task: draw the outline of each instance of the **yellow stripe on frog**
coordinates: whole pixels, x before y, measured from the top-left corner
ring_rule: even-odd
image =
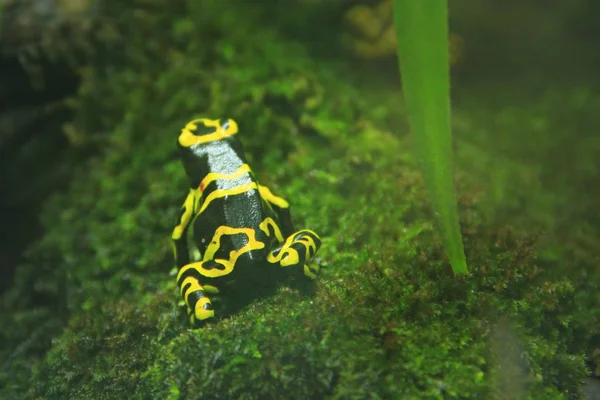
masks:
[[[257,190],[258,188],[256,182],[249,182],[249,183],[242,185],[229,189],[218,189],[211,192],[206,198],[197,214],[197,216],[201,215],[204,210],[208,207],[213,200],[231,195],[235,195],[239,194],[244,193],[253,189]]]
[[[247,173],[252,172],[248,164],[243,164],[234,172],[230,174],[212,172],[206,175],[199,185],[200,191],[204,190],[210,183],[216,180],[233,180],[238,178],[242,176]]]

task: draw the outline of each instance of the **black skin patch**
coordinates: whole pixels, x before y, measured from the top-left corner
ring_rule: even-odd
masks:
[[[203,268],[207,270],[211,270],[215,269],[220,270],[225,270],[225,266],[213,260],[209,260],[203,264]]]

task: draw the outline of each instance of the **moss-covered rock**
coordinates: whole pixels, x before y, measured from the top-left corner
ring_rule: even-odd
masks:
[[[46,235],[29,250],[28,262],[20,267],[14,285],[1,302],[0,398],[228,398],[243,399],[488,398],[503,395],[536,399],[577,398],[586,373],[585,356],[592,354],[594,339],[598,337],[598,277],[591,274],[589,250],[569,243],[562,243],[551,266],[538,250],[538,228],[509,228],[498,222],[495,206],[517,194],[535,199],[538,192],[515,179],[500,180],[496,186],[488,185],[481,172],[461,170],[461,209],[471,275],[454,278],[432,229],[426,195],[405,133],[391,133],[390,122],[397,128],[397,91],[361,86],[349,66],[312,58],[305,45],[286,39],[261,16],[261,8],[237,3],[235,8],[211,1],[145,1],[142,8],[120,6],[107,9],[102,29],[98,30],[99,49],[82,72],[83,83],[72,103],[77,113],[70,129],[81,132],[100,150],[75,176],[68,191],[50,198],[42,215]],[[169,236],[186,192],[185,177],[175,151],[175,141],[184,122],[197,115],[234,117],[240,124],[240,135],[259,179],[290,200],[296,226],[312,228],[324,237],[320,256],[325,262],[313,297],[282,286],[275,295],[251,302],[246,308],[201,330],[189,330],[175,285]],[[498,161],[493,170],[518,179],[528,169]],[[490,163],[489,155],[483,151],[462,154],[461,163]],[[565,274],[564,270],[576,268],[580,273]],[[474,128],[465,123],[462,132]]]

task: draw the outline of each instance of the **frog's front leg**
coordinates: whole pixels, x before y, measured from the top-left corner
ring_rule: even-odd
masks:
[[[181,294],[188,307],[188,315],[192,325],[197,326],[199,322],[213,316],[214,312],[209,298],[204,295],[204,293],[219,293],[216,288],[208,285],[202,286],[197,276],[187,275],[182,277],[182,272],[190,263],[189,250],[187,240],[187,233],[189,225],[193,218],[198,203],[201,198],[201,192],[191,189],[185,200],[182,207],[182,211],[177,224],[172,233],[173,249],[175,262],[179,270],[177,281]]]
[[[270,263],[277,264],[281,267],[288,267],[303,266],[304,275],[314,280],[319,270],[319,265],[309,265],[309,261],[314,257],[321,245],[321,241],[318,235],[314,232],[310,230],[301,230],[289,236],[288,236],[284,243],[279,247],[271,251],[267,257],[267,259]]]
[[[199,194],[197,190],[191,189],[186,198],[182,206],[181,214],[177,224],[172,233],[173,250],[176,266],[180,268],[189,262],[189,251],[187,241],[187,232],[194,213],[195,204],[197,203]]]
[[[190,274],[180,274],[178,276],[178,283],[181,295],[187,306],[189,320],[191,325],[197,327],[206,319],[214,317],[214,312],[211,301],[204,293],[218,293],[218,290],[213,286],[202,286],[197,276]],[[183,267],[180,271],[187,267],[197,263],[193,263]]]
[[[181,295],[187,306],[189,320],[192,326],[198,327],[209,318],[213,318],[215,314],[210,298],[205,294],[219,294],[219,289],[215,286],[206,284],[202,285],[199,280],[214,278],[229,274],[233,269],[239,253],[234,251],[231,259],[212,259],[204,261],[194,262],[183,266],[179,271],[177,277],[177,283],[180,289]]]

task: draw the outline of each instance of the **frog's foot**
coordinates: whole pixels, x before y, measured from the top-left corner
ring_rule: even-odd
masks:
[[[191,325],[195,327],[201,327],[208,320],[214,317],[214,312],[212,304],[209,298],[205,296],[202,290],[197,290],[188,295],[185,300],[188,307],[188,317]]]
[[[213,286],[208,285],[204,286],[201,285],[193,269],[189,269],[178,275],[178,285],[180,289],[180,292],[187,306],[189,319],[191,324],[196,327],[201,326],[203,322],[210,318],[214,318],[214,312],[212,304],[210,300],[204,293],[218,293],[218,290]]]
[[[321,241],[318,235],[314,232],[310,230],[301,230],[289,236],[281,246],[271,251],[267,258],[270,263],[277,264],[282,267],[286,267],[303,266],[304,275],[312,279],[316,278],[319,269],[318,265],[307,264],[314,257],[321,245]]]
[[[304,275],[312,279],[316,279],[317,275],[318,274],[320,269],[320,264],[311,263],[309,264],[304,264]]]

